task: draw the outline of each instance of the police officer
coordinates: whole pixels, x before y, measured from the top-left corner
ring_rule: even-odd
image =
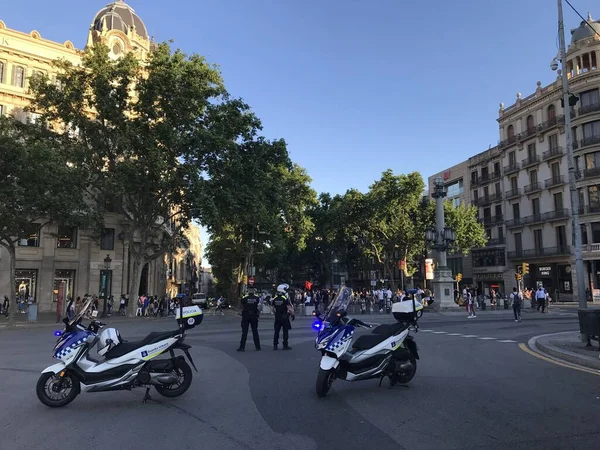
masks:
[[[283,350],[292,350],[288,345],[288,337],[289,329],[291,329],[290,317],[291,303],[288,298],[287,293],[289,287],[286,283],[278,286],[277,293],[272,302],[274,314],[275,314],[274,327],[273,350],[278,350],[278,344],[280,331],[283,327]],[[294,316],[292,311],[291,316],[293,321]]]
[[[242,310],[242,319],[241,323],[242,331],[240,346],[236,351],[244,352],[248,333],[248,327],[251,326],[252,330],[253,338],[256,350],[260,352],[261,348],[258,330],[258,320],[259,314],[258,310],[259,298],[255,294],[253,288],[250,288],[247,294],[243,296],[241,300]]]

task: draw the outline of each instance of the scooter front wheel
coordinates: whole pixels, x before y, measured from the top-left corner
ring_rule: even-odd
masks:
[[[39,379],[36,386],[36,393],[39,400],[45,405],[49,407],[60,407],[65,406],[74,400],[80,391],[78,380],[71,374],[67,371],[63,376],[51,372],[42,374]]]
[[[333,369],[325,370],[320,368],[317,376],[316,387],[316,392],[319,397],[325,397],[329,391],[335,378],[335,372]]]

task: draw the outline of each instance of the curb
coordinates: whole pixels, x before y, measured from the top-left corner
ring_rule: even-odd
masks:
[[[566,332],[542,335],[533,337],[529,340],[528,345],[531,349],[536,350],[559,360],[596,370],[600,370],[600,359],[581,355],[555,346],[549,343],[550,338],[568,334],[577,334],[580,332],[574,331]]]

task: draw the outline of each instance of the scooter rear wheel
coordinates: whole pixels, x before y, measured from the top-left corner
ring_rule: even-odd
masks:
[[[411,381],[414,377],[416,373],[417,369],[417,362],[415,358],[411,356],[410,361],[410,362],[412,366],[411,370],[404,373],[398,373],[396,376],[396,382],[400,384],[405,384]]]
[[[154,386],[158,393],[166,397],[173,398],[183,395],[189,388],[191,386],[193,374],[191,369],[187,362],[180,360],[176,360],[175,367],[173,372],[178,378],[178,382],[167,386]]]
[[[325,370],[320,368],[317,376],[316,387],[316,392],[319,397],[325,397],[329,391],[335,378],[335,374],[334,370]]]
[[[79,382],[76,378],[67,371],[61,379],[60,375],[51,372],[42,374],[38,380],[36,387],[36,393],[39,400],[45,405],[49,407],[63,407],[73,401],[80,391]]]

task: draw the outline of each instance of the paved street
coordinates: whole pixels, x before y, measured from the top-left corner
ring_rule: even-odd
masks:
[[[153,394],[158,402],[142,404],[143,389],[117,393],[83,394],[63,410],[52,410],[40,404],[35,395],[35,384],[41,370],[54,362],[50,355],[55,340],[52,326],[0,330],[0,373],[5,387],[0,394],[2,434],[0,447],[7,450],[76,448],[103,449],[179,448],[234,449],[318,449],[337,448],[360,449],[596,449],[600,440],[600,379],[596,375],[563,367],[532,356],[518,347],[532,336],[577,329],[576,311],[557,308],[547,315],[525,312],[523,323],[514,323],[508,311],[480,313],[477,319],[466,319],[466,314],[428,313],[420,320],[421,330],[415,337],[421,354],[417,375],[408,387],[378,388],[376,380],[354,383],[336,381],[328,397],[317,399],[314,388],[320,354],[313,347],[314,333],[309,319],[296,319],[291,335],[292,352],[271,351],[272,320],[264,318],[260,325],[264,351],[256,353],[250,340],[246,353],[235,352],[239,338],[239,320],[236,316],[206,317],[202,325],[189,333],[188,342],[199,370],[187,395],[172,401]],[[164,330],[174,326],[174,319],[140,319],[117,325],[125,339],[140,338],[150,330]]]

